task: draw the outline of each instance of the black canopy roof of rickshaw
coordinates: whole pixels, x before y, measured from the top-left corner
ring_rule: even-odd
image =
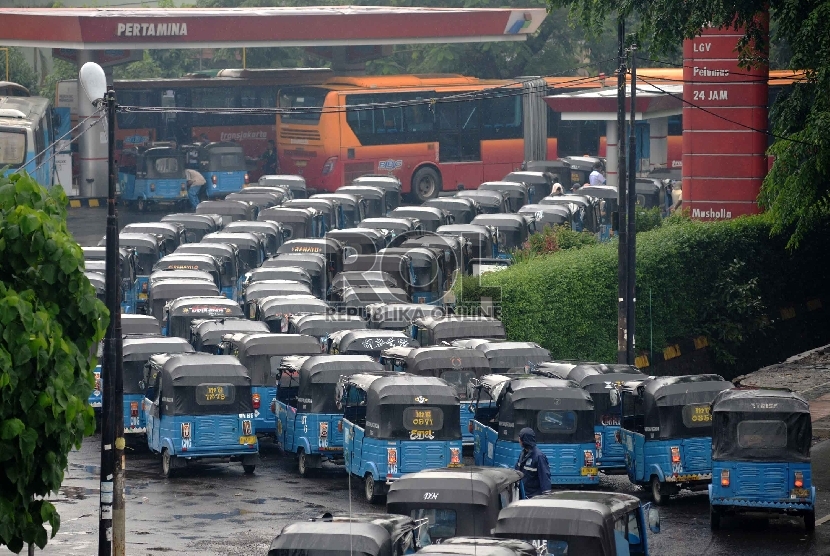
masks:
[[[418,376],[407,373],[391,373],[375,377],[371,382],[365,381],[361,387],[361,379],[349,382],[366,391],[367,397],[366,406],[395,405],[416,405],[415,397],[422,397],[427,399],[426,404],[430,406],[458,406],[460,402],[455,387],[440,378],[428,376]],[[354,376],[366,377],[372,375],[362,374]]]
[[[125,314],[121,316],[122,335],[135,334],[161,334],[160,325],[157,319],[150,315],[136,315]]]
[[[408,217],[373,217],[364,219],[360,223],[360,227],[367,227],[377,229],[388,229],[396,231],[402,230],[406,231],[414,229],[419,223],[416,219]]]
[[[275,189],[274,192],[260,191],[248,191],[244,189],[240,191],[228,194],[225,198],[226,201],[240,201],[251,204],[260,209],[268,208],[279,205],[282,202],[283,196],[281,191]]]
[[[519,410],[543,410],[548,409],[586,411],[593,411],[594,403],[589,393],[579,387],[578,383],[567,380],[544,377],[534,377],[533,379],[519,378],[512,379],[501,391],[501,396],[505,399],[509,398],[511,406]],[[558,400],[554,408],[553,400]]]
[[[188,353],[184,354],[167,354],[153,355],[150,359],[151,364],[160,366],[164,375],[163,386],[198,386],[206,381],[220,379],[223,383],[238,386],[250,386],[251,382],[247,370],[235,357],[223,355],[213,355],[197,353]]]
[[[289,240],[279,247],[277,253],[280,254],[322,254],[324,255],[335,254],[343,250],[343,244],[335,238],[325,237],[327,238],[306,238]]]
[[[299,175],[283,174],[270,174],[260,177],[258,182],[261,184],[265,183],[277,185],[300,186],[305,190],[306,181],[304,177]]]
[[[700,401],[711,393],[711,399],[716,394],[724,390],[733,388],[733,384],[717,374],[704,374],[702,375],[692,375],[669,377],[660,377],[648,378],[643,381],[643,396],[648,406],[649,398],[655,402],[657,406],[672,406],[683,405]]]
[[[641,380],[646,378],[646,375],[633,365],[621,364],[587,363],[579,363],[572,368],[567,374],[566,378],[579,383],[581,387],[593,392],[608,389],[607,386],[613,383],[622,383],[634,380]]]
[[[269,333],[269,329],[267,325],[260,321],[254,321],[236,317],[238,318],[202,319],[196,321],[191,325],[195,334],[199,335],[203,344],[214,345],[218,345],[227,334],[236,333]]]
[[[390,213],[390,217],[408,217],[415,218],[422,221],[443,221],[450,215],[447,211],[441,208],[432,206],[402,206],[396,208]]]
[[[368,185],[381,188],[385,190],[400,190],[402,186],[401,182],[397,177],[391,176],[385,176],[363,175],[365,176],[360,176],[352,180],[352,185],[359,185],[363,186]]]
[[[162,236],[166,238],[173,238],[177,239],[184,226],[179,223],[167,221],[162,221],[158,222],[147,222],[126,224],[122,229],[122,232],[131,233],[148,233]]]
[[[445,539],[439,544],[427,546],[418,551],[430,554],[461,554],[469,556],[538,556],[538,551],[533,545],[527,542],[514,539],[504,539],[485,537],[468,537],[460,536]]]
[[[588,196],[572,194],[565,194],[561,195],[554,195],[545,197],[540,200],[538,204],[545,206],[556,205],[574,205],[583,208],[587,208],[593,205],[593,204]]]
[[[316,215],[321,214],[318,210],[309,208],[278,206],[261,210],[258,214],[257,221],[273,221],[279,223],[306,223]]]
[[[266,355],[270,356],[291,355],[306,353],[314,354],[319,353],[320,347],[319,341],[314,337],[303,334],[240,333],[228,335],[224,338],[235,343],[239,349],[239,356],[241,361],[244,357]]]
[[[320,314],[329,312],[330,308],[328,304],[324,301],[307,294],[293,294],[289,295],[281,295],[265,297],[258,300],[260,310],[265,318],[280,314],[316,313]]]
[[[366,321],[361,317],[354,315],[346,315],[311,314],[292,317],[290,318],[299,333],[303,334],[307,331],[316,331],[320,333],[330,334],[337,331],[344,330],[366,329],[367,325]]]
[[[483,206],[501,206],[506,196],[505,192],[490,190],[466,190],[464,191],[460,191],[455,194],[455,197],[460,198],[469,198],[474,200]]]
[[[515,180],[511,180],[506,177],[504,180],[490,181],[480,184],[478,191],[495,191],[504,192],[509,194],[515,192],[520,192],[526,195],[528,194],[527,182]]]
[[[317,253],[281,253],[266,260],[260,268],[298,267],[304,269],[312,278],[322,274],[326,266],[326,260],[324,255]]]
[[[659,193],[661,186],[660,180],[655,179],[651,178],[637,178],[635,182],[635,189],[636,193],[649,194],[655,194]]]
[[[528,228],[528,220],[523,214],[507,213],[499,213],[497,214],[485,214],[477,215],[473,220],[471,225],[476,225],[493,226],[498,228],[519,230]]]
[[[361,199],[359,195],[354,194],[347,192],[337,192],[333,193],[325,193],[312,195],[309,199],[323,199],[334,200],[338,202],[343,206],[354,207],[359,204]]]
[[[196,209],[197,214],[222,214],[242,216],[248,215],[251,210],[251,204],[245,201],[237,200],[209,200],[200,202]]]
[[[376,371],[382,371],[383,367],[369,356],[361,355],[313,355],[304,359],[299,369],[300,388],[306,383],[323,383],[336,384],[341,376]]]
[[[579,491],[560,491],[535,497],[527,500],[519,500],[502,509],[494,531],[495,536],[515,538],[519,537],[537,539],[580,537],[589,537],[598,539],[605,555],[616,554],[614,532],[614,520],[640,507],[640,500],[634,496],[618,493]]]
[[[466,466],[461,468],[442,468],[425,470],[405,475],[393,483],[388,492],[387,505],[406,503],[423,505],[425,492],[438,492],[442,502],[447,505],[489,505],[494,495],[522,479],[523,473],[512,469],[489,467]]]
[[[595,185],[591,186],[583,186],[578,189],[579,194],[598,198],[609,199],[618,199],[618,190],[616,186],[600,185]]]
[[[238,249],[233,245],[226,243],[206,243],[189,243],[180,245],[174,252],[174,254],[186,254],[190,253],[207,254],[217,258],[223,258],[235,260]]]
[[[201,270],[179,269],[163,269],[152,271],[149,277],[149,283],[151,287],[156,284],[166,281],[173,280],[178,280],[201,281],[214,282],[214,276],[209,272]]]
[[[157,281],[152,286],[152,295],[154,299],[175,299],[179,297],[202,296],[219,296],[219,289],[213,281],[200,280],[196,279],[175,278]]]
[[[161,222],[168,222],[180,223],[189,229],[205,230],[212,229],[217,229],[221,227],[222,218],[220,214],[177,213],[162,215]]]
[[[220,152],[238,152],[243,150],[242,145],[234,142],[228,141],[219,141],[217,142],[211,142],[203,145],[199,148],[209,151]]]
[[[381,187],[374,185],[353,185],[339,187],[334,193],[351,194],[358,195],[366,199],[381,200],[385,197],[386,191]]]
[[[337,274],[332,282],[332,289],[341,290],[351,287],[357,287],[378,286],[397,287],[397,280],[390,273],[382,271],[345,271]]]
[[[148,233],[139,233],[123,232],[119,234],[119,242],[123,245],[135,249],[139,252],[146,252],[150,251],[154,252],[158,251],[162,241],[157,235]]]
[[[103,273],[95,271],[85,271],[84,274],[95,289],[97,294],[105,291],[105,283],[106,281],[105,276]]]
[[[475,224],[452,224],[440,226],[435,232],[440,235],[460,236],[468,240],[474,244],[480,243],[482,238],[486,238],[486,242],[490,240],[492,236],[491,230],[484,226]]]
[[[308,551],[341,551],[346,547],[358,554],[367,554],[373,556],[392,554],[392,542],[388,530],[382,526],[371,522],[347,521],[316,521],[314,522],[299,522],[286,526],[272,542],[270,547],[269,556],[286,551],[293,553],[304,553]]]
[[[523,164],[523,168],[529,171],[553,172],[561,169],[565,169],[569,170],[571,168],[571,164],[566,160],[558,159],[560,160],[530,161],[528,161]]]
[[[86,271],[96,272],[105,274],[106,268],[106,260],[98,260],[94,259],[92,260],[84,259],[84,266]]]
[[[379,251],[379,255],[406,255],[411,259],[414,266],[428,266],[439,259],[440,255],[438,250],[430,247],[396,247],[392,248],[385,248]]]
[[[341,296],[343,301],[347,307],[364,307],[367,305],[378,303],[386,303],[407,300],[407,294],[403,289],[395,287],[350,286],[343,289]]]
[[[244,289],[244,296],[247,301],[264,297],[279,295],[304,294],[311,294],[310,287],[308,283],[293,280],[279,279],[269,279],[248,283]]]
[[[153,271],[160,270],[199,270],[210,269],[215,271],[219,270],[219,264],[214,256],[206,253],[191,253],[181,252],[177,251],[165,256],[158,260],[153,266]]]
[[[95,246],[93,247],[82,247],[83,255],[83,259],[90,261],[105,261],[106,257],[106,247],[100,246]],[[130,256],[130,251],[123,247],[119,247],[119,255],[122,260]]]
[[[425,304],[405,303],[393,303],[389,304],[375,304],[367,305],[366,309],[367,315],[371,320],[380,324],[388,322],[400,323],[400,328],[418,319],[429,315],[436,316],[444,315],[444,310],[440,307]]]
[[[338,200],[318,198],[306,198],[304,199],[292,199],[284,202],[282,206],[288,208],[311,208],[325,214],[332,214],[339,205]]]
[[[280,234],[282,227],[280,223],[268,220],[260,221],[241,220],[227,224],[223,229],[224,232],[231,233],[245,232],[250,233],[256,233],[268,235]]]
[[[299,266],[287,266],[283,267],[271,266],[269,267],[261,267],[252,270],[247,273],[249,282],[252,283],[263,280],[274,280],[279,279],[296,281],[311,284],[311,276],[307,270]]]
[[[236,302],[218,294],[217,296],[192,296],[180,297],[171,302],[169,313],[170,317],[185,316],[197,318],[211,317],[216,315],[207,314],[203,315],[199,312],[193,313],[192,310],[199,307],[208,307],[224,312],[223,316],[230,317],[240,317],[244,316],[240,307]]]
[[[225,243],[234,245],[238,248],[257,249],[263,242],[262,236],[256,233],[236,231],[232,232],[221,231],[207,234],[201,239],[200,243]]]
[[[475,212],[477,202],[474,198],[453,196],[454,197],[440,197],[427,200],[422,206],[429,207],[437,207],[448,211],[465,209]]]
[[[420,371],[427,371],[439,369],[478,370],[487,373],[490,369],[489,362],[484,354],[480,351],[448,346],[432,346],[412,349],[405,357],[407,371],[416,374]]]
[[[392,343],[399,346],[406,346],[417,347],[420,345],[416,341],[400,331],[379,329],[361,329],[357,330],[343,330],[331,334],[329,338],[333,343],[338,343],[340,353],[350,348],[351,344],[365,340],[370,340],[381,339]],[[388,347],[392,347],[391,343]]]
[[[403,247],[416,246],[430,247],[436,249],[445,250],[449,249],[456,253],[460,251],[466,240],[464,238],[453,235],[437,235],[429,234],[421,237],[407,239],[401,246]]]
[[[809,403],[800,394],[788,390],[776,389],[731,389],[720,392],[712,402],[712,413],[723,412],[761,413],[768,414],[792,414],[796,413],[805,414],[810,414]]]
[[[522,207],[518,210],[519,215],[530,214],[534,216],[537,212],[545,213],[558,214],[569,218],[572,213],[570,207],[566,204],[529,204]]]
[[[518,171],[507,174],[503,179],[506,182],[519,182],[525,184],[548,184],[552,183],[552,176],[547,170],[543,171],[535,171],[529,170],[527,171]]]
[[[379,229],[375,228],[356,227],[354,228],[331,230],[326,233],[326,237],[339,241],[345,244],[358,239],[363,239],[374,244],[385,237],[383,233]]]
[[[437,340],[444,338],[478,337],[501,339],[506,337],[503,324],[500,320],[489,317],[465,316],[444,316],[442,317],[425,317],[416,319],[413,323],[417,326],[433,331]]]
[[[131,338],[123,339],[122,348],[123,359],[125,362],[134,361],[147,361],[153,354],[170,353],[190,353],[195,351],[189,342],[179,337],[159,337],[153,337]]]

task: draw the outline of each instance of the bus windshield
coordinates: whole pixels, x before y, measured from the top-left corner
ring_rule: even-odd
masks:
[[[322,111],[312,110],[301,110],[312,108],[322,108],[327,90],[316,88],[301,88],[288,90],[280,92],[280,108],[291,108],[298,109],[298,113],[284,114],[281,115],[281,122],[285,124],[299,124],[312,125],[319,122]]]
[[[22,131],[0,130],[0,167],[7,166],[18,167],[25,162],[26,150],[26,134]]]

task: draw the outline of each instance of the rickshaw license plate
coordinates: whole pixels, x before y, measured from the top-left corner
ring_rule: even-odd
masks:
[[[461,463],[451,463],[447,466],[451,468],[456,468],[463,467],[463,464]]]
[[[148,294],[143,293],[139,293],[138,295],[138,299],[141,300],[147,300],[148,298]]]
[[[796,488],[791,491],[791,498],[808,498],[810,497],[810,493],[811,492],[806,489],[800,489]]]
[[[598,474],[598,468],[596,467],[582,467],[581,470],[581,474],[584,476],[593,476]]]
[[[255,444],[257,439],[256,440],[256,436],[241,436],[239,440],[240,445],[241,444]]]

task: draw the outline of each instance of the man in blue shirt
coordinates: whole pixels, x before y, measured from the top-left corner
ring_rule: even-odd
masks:
[[[537,447],[535,432],[530,428],[524,428],[520,431],[519,436],[523,449],[514,468],[523,473],[522,483],[528,499],[551,491],[551,484],[549,464],[546,456]]]

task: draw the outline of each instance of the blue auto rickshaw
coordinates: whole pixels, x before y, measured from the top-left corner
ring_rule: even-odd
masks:
[[[131,435],[144,434],[146,430],[146,417],[141,408],[144,397],[144,369],[150,358],[155,354],[167,354],[190,353],[194,351],[191,345],[185,340],[181,338],[155,337],[146,337],[142,338],[125,338],[122,345],[123,363],[123,413],[124,433]]]
[[[409,259],[410,271],[410,281],[406,289],[410,291],[411,301],[415,303],[420,303],[441,305],[445,292],[446,274],[444,253],[437,249],[426,247],[396,247],[382,249],[378,254],[379,258],[394,255],[404,255]]]
[[[279,206],[261,210],[257,217],[257,221],[272,221],[278,223],[283,227],[285,240],[319,237],[324,237],[326,233],[323,214],[317,209]]]
[[[241,145],[231,142],[213,142],[199,147],[199,159],[200,171],[207,182],[199,193],[210,199],[221,198],[232,192],[240,191],[248,182],[248,176],[244,151]]]
[[[121,271],[121,308],[122,314],[136,314],[136,302],[140,287],[137,277],[137,264],[135,250],[119,247],[119,267]],[[82,247],[86,270],[106,273],[106,247]]]
[[[136,312],[143,311],[146,305],[149,289],[149,277],[155,264],[166,254],[162,241],[158,236],[144,233],[127,233],[121,232],[119,236],[119,243],[121,247],[132,250],[135,254],[136,268]],[[106,243],[104,238],[102,244]]]
[[[460,399],[460,423],[463,444],[472,446],[474,439],[468,425],[473,416],[469,397],[471,380],[480,378],[490,372],[490,367],[486,356],[480,351],[448,346],[434,346],[418,348],[392,348],[381,353],[380,361],[386,369],[422,376],[434,376],[442,379],[454,386]]]
[[[222,229],[222,216],[217,214],[174,213],[161,216],[160,222],[173,222],[182,225],[185,229],[187,236],[188,242],[199,242],[204,235]]]
[[[248,334],[269,333],[267,325],[261,322],[235,317],[237,318],[199,319],[192,321],[190,343],[197,352],[221,355],[224,338],[228,335],[240,333]]]
[[[200,242],[205,244],[214,243],[231,245],[235,247],[239,256],[241,263],[237,287],[240,291],[242,286],[242,279],[244,274],[259,267],[266,258],[266,248],[265,239],[262,235],[248,232],[226,232],[222,231],[205,235]]]
[[[515,502],[500,511],[493,533],[495,537],[521,540],[534,544],[540,556],[572,556],[577,555],[606,556],[649,556],[648,533],[660,533],[660,519],[656,508],[651,507],[650,503],[642,504],[636,496],[621,493],[574,491],[558,491]]]
[[[612,404],[621,406],[620,441],[624,448],[627,472],[631,482],[648,487],[655,503],[660,505],[683,488],[694,490],[706,490],[712,479],[712,420],[710,405],[719,392],[733,388],[732,384],[718,375],[706,374],[669,377],[650,377],[641,381],[627,382],[621,386],[619,398],[616,389],[609,391]]]
[[[344,432],[344,458],[347,471],[364,480],[364,495],[368,502],[375,503],[386,491],[389,484],[404,474],[431,468],[462,467],[462,444],[459,419],[459,397],[454,387],[440,378],[415,376],[402,373],[386,373],[368,374],[362,373],[346,377],[338,383],[337,398],[344,413],[342,421]]]
[[[474,437],[474,460],[477,465],[513,468],[523,450],[518,433],[527,426],[536,432],[537,447],[548,457],[552,485],[595,485],[599,483],[594,436],[594,404],[589,394],[572,381],[533,375],[496,375],[490,374],[475,382],[474,416],[469,426]]]
[[[221,279],[220,292],[227,298],[238,302],[241,294],[239,287],[240,279],[244,274],[240,270],[242,266],[238,249],[233,245],[226,243],[200,243],[183,244],[176,250],[175,254],[204,254],[213,256],[219,262]]]
[[[316,339],[306,335],[292,334],[257,333],[252,334],[237,333],[224,336],[221,348],[221,354],[234,356],[248,369],[252,384],[252,398],[257,435],[275,435],[276,430],[275,417],[276,409],[275,405],[277,392],[275,380],[278,375],[282,360],[288,356],[299,356],[318,355],[321,349]]]
[[[594,401],[594,431],[597,454],[597,466],[604,472],[626,472],[625,455],[622,445],[616,440],[620,426],[620,411],[612,406],[609,394],[610,390],[626,382],[646,379],[645,375],[634,366],[621,364],[580,363],[574,366],[563,378],[576,382],[589,393]]]
[[[145,369],[145,395],[143,406],[146,422],[146,434],[149,450],[162,456],[162,473],[169,478],[179,469],[197,461],[210,462],[241,461],[245,474],[253,473],[258,462],[258,442],[254,426],[250,378],[246,369],[238,360],[230,356],[198,354],[160,354],[151,357]]]
[[[720,529],[722,516],[747,512],[778,513],[801,516],[808,532],[814,532],[816,487],[812,485],[810,454],[812,439],[812,424],[808,402],[798,394],[785,390],[735,390],[725,390],[717,395],[711,405],[712,425],[712,483],[709,487],[711,526],[713,530]]]
[[[217,288],[222,288],[222,274],[223,268],[219,261],[211,255],[205,254],[177,252],[166,256],[159,260],[153,267],[153,274],[170,271],[175,272],[187,271],[188,272],[204,272],[210,275]]]
[[[125,149],[120,157],[118,167],[118,177],[121,199],[128,206],[135,206],[139,211],[143,211],[156,204],[185,204],[187,200],[187,183],[184,153],[172,146],[153,146],[145,149]]]
[[[342,463],[343,447],[343,428],[340,422],[344,416],[336,404],[335,391],[340,378],[363,372],[382,371],[382,366],[367,356],[339,356],[315,355],[304,359],[297,370],[282,365],[277,381],[276,422],[276,438],[285,451],[296,454],[299,474],[306,478],[321,469],[324,461]]]
[[[536,231],[535,218],[526,214],[519,214],[507,213],[505,214],[484,214],[476,216],[470,224],[490,227],[496,229],[498,241],[498,251],[497,258],[512,259],[514,250],[523,248],[528,239],[529,235]]]

